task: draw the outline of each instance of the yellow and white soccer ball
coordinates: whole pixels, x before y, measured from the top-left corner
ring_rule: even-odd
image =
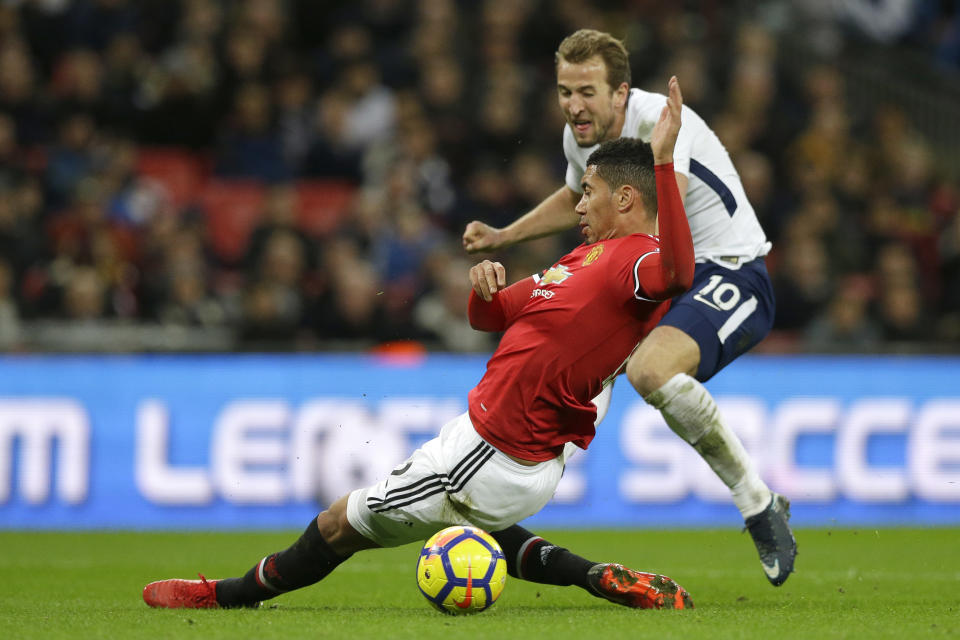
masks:
[[[428,540],[421,550],[417,566],[417,583],[421,592],[432,605],[442,612],[455,615],[476,613],[488,609],[502,593],[506,581],[507,571],[505,556],[501,548],[494,538],[481,529],[469,526],[454,526],[439,531]]]

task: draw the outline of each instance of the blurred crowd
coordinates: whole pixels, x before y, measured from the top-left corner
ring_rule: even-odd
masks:
[[[77,335],[77,349],[111,349],[110,332],[130,326],[207,330],[228,336],[227,349],[348,349],[409,343],[458,352],[492,349],[492,337],[470,330],[465,313],[471,258],[460,247],[460,234],[469,220],[506,225],[561,185],[565,166],[560,144],[563,124],[554,89],[553,53],[564,36],[581,27],[599,28],[624,38],[631,53],[634,86],[662,92],[671,73],[681,79],[686,102],[711,123],[735,160],[751,200],[775,248],[769,259],[779,308],[769,349],[868,351],[906,342],[960,348],[960,196],[956,177],[943,173],[933,142],[916,129],[915,116],[896,103],[877,103],[868,111],[852,108],[846,78],[827,55],[796,56],[772,17],[790,10],[790,2],[761,3],[768,11],[735,13],[716,3],[465,0],[0,0],[0,349],[40,349],[36,335]],[[917,47],[955,74],[960,51],[956,16],[919,1],[913,27],[884,37],[886,47]],[[541,270],[579,241],[574,233],[521,245],[499,254],[512,280]],[[311,204],[334,192],[343,196],[318,219]],[[165,173],[154,171],[160,161],[178,164]]]

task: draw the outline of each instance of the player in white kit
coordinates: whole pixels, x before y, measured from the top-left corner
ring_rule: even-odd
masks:
[[[715,134],[691,108],[682,106],[682,126],[674,151],[674,166],[692,234],[697,265],[693,285],[688,292],[673,299],[670,311],[631,356],[626,368],[628,379],[645,400],[660,411],[669,427],[696,449],[728,487],[755,543],[767,578],[775,587],[783,583],[793,569],[796,543],[788,524],[789,501],[769,489],[758,474],[738,437],[724,423],[714,400],[702,383],[767,336],[774,318],[773,289],[763,260],[771,247],[748,200],[729,155]],[[558,100],[567,122],[562,137],[568,165],[564,185],[527,214],[500,230],[476,220],[468,224],[462,239],[467,252],[490,251],[573,227],[579,218],[573,209],[580,197],[580,182],[588,155],[603,141],[621,137],[637,137],[647,142],[667,97],[631,88],[628,55],[622,43],[606,33],[584,29],[565,38],[556,54]],[[544,554],[530,554],[530,545],[553,549],[550,544],[517,526],[514,532],[504,537],[509,546],[519,546],[525,558]],[[550,583],[549,567],[537,567],[534,573]],[[516,573],[527,573],[517,558]]]

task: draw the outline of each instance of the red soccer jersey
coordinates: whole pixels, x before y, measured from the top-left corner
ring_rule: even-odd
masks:
[[[604,380],[616,374],[640,340],[649,333],[665,313],[670,303],[644,299],[644,280],[661,281],[659,239],[645,234],[635,234],[580,246],[541,275],[528,278],[496,294],[506,330],[480,382],[469,394],[469,415],[480,436],[502,451],[523,459],[541,461],[558,456],[568,440],[585,449],[595,436],[596,409],[591,400],[600,393]],[[472,305],[485,304],[478,298],[472,298]]]

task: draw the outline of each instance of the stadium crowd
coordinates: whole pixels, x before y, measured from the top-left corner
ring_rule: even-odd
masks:
[[[110,339],[122,327],[162,327],[227,336],[192,348],[289,349],[363,348],[402,340],[448,350],[483,351],[493,347],[488,335],[470,330],[466,317],[469,258],[460,247],[461,230],[473,218],[499,226],[513,220],[562,184],[561,118],[554,87],[553,51],[564,36],[581,27],[601,28],[624,38],[632,55],[633,86],[660,91],[672,73],[683,82],[685,101],[711,123],[731,154],[774,248],[769,260],[779,307],[769,349],[867,351],[916,342],[960,349],[960,189],[909,111],[895,102],[879,102],[866,111],[852,107],[847,79],[830,55],[797,56],[774,17],[791,2],[746,3],[766,9],[736,12],[719,3],[605,2],[526,0],[285,0],[0,0],[0,350],[129,348]],[[955,80],[960,58],[958,17],[935,9],[939,2],[917,2],[910,29],[882,35],[886,46],[918,48]],[[500,256],[513,278],[537,271],[579,241],[573,233],[515,247]]]

